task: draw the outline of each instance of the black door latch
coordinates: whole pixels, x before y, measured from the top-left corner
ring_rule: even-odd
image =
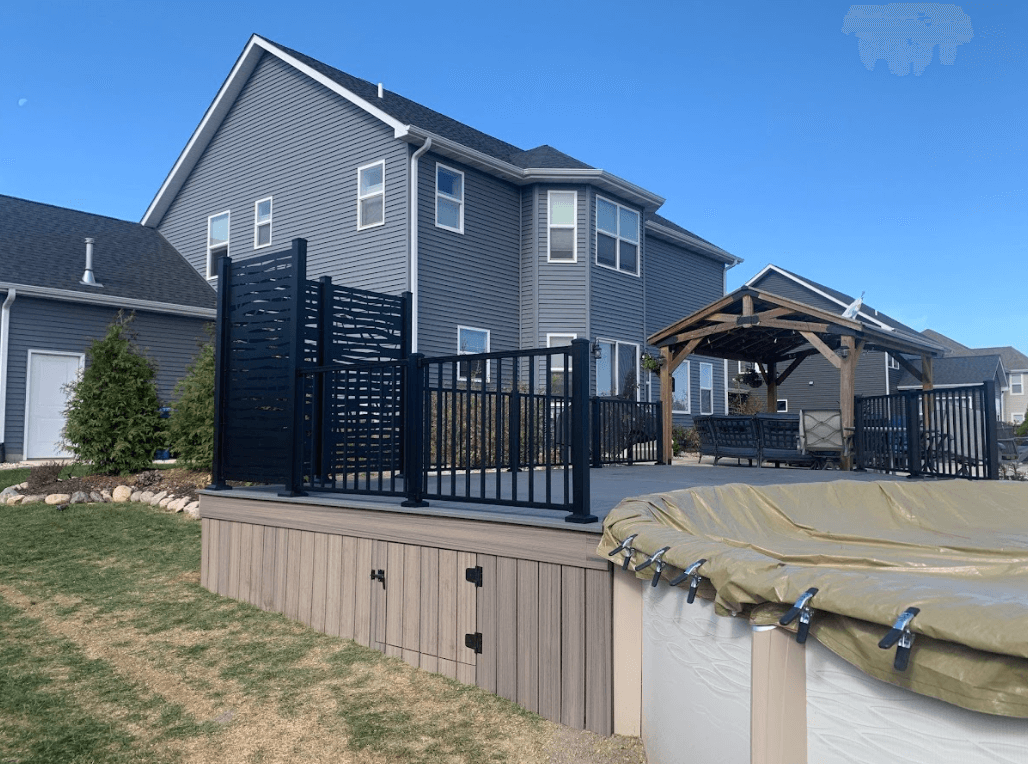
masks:
[[[379,570],[372,569],[370,575],[370,579],[373,581],[377,580],[381,582],[383,588],[385,588],[385,571],[382,569],[377,569]]]

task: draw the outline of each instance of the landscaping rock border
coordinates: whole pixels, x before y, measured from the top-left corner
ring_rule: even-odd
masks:
[[[146,504],[173,513],[183,513],[194,519],[199,519],[199,500],[192,501],[187,497],[177,497],[172,493],[162,491],[156,494],[150,491],[142,491],[129,485],[119,485],[111,492],[106,491],[86,493],[79,491],[72,495],[56,493],[45,495],[26,495],[19,493],[27,488],[27,482],[5,488],[0,494],[0,504],[12,505],[42,502],[51,505],[64,505],[90,502],[95,503],[137,503]]]

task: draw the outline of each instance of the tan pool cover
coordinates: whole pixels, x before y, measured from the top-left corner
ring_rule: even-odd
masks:
[[[740,484],[682,490],[625,500],[607,515],[598,552],[605,555],[623,539],[636,533],[634,564],[667,545],[665,581],[699,558],[708,559],[699,571],[711,584],[700,588],[701,596],[713,597],[720,613],[741,615],[761,624],[773,623],[806,589],[817,586],[810,634],[847,661],[879,679],[977,711],[1028,718],[1028,484],[990,481],[862,482],[846,480],[815,484],[758,487]],[[901,673],[892,668],[896,649],[882,650],[876,644],[909,605],[921,608],[911,625],[916,635],[907,670]],[[652,568],[637,573],[649,580]]]

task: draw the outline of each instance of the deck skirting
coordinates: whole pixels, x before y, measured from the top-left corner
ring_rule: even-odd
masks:
[[[549,720],[606,735],[613,732],[612,565],[594,555],[598,536],[578,529],[505,523],[456,517],[257,499],[241,491],[201,496],[202,548],[201,584],[209,590],[293,618],[321,632],[354,640],[418,667],[500,695]],[[475,634],[481,635],[481,653],[474,649]],[[481,568],[481,586],[474,583],[476,568]],[[371,576],[381,570],[385,583]]]

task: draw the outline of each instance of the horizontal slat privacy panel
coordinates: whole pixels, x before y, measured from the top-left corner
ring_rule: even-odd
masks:
[[[608,572],[542,562],[316,532],[204,518],[201,581],[212,590],[297,619],[320,631],[371,645],[410,664],[501,695],[551,720],[602,734],[612,733],[612,581]],[[483,652],[477,655],[465,645],[465,634],[482,633]],[[483,567],[483,586],[479,588],[465,579],[466,568]],[[386,587],[370,578],[370,570],[385,570]]]

